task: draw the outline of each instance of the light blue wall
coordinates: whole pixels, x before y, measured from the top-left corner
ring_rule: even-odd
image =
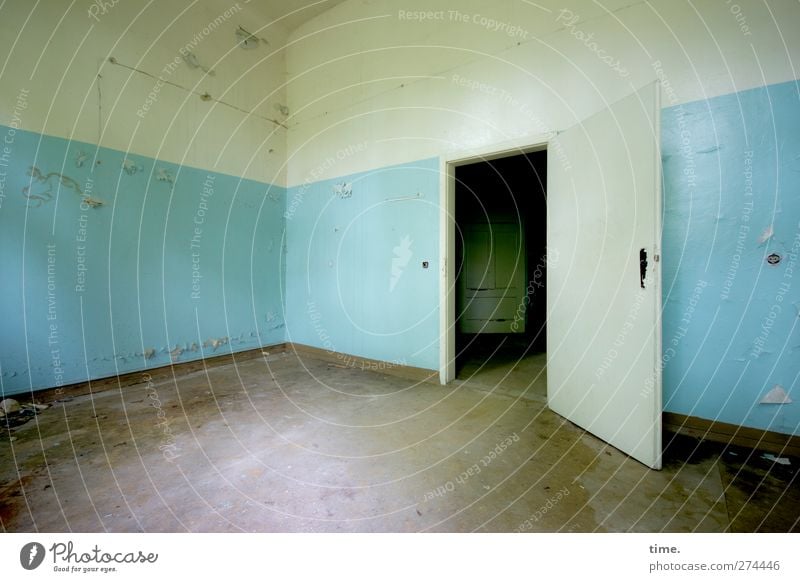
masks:
[[[664,225],[663,242],[664,311],[663,318],[664,367],[663,377],[665,410],[715,420],[792,434],[800,434],[800,394],[797,390],[800,361],[800,264],[796,261],[800,245],[800,95],[797,83],[792,82],[745,91],[663,110]],[[796,402],[783,405],[758,403],[776,385],[782,386]],[[774,251],[784,259],[773,267],[764,259]],[[775,235],[759,242],[771,226]]]
[[[435,158],[289,188],[286,213],[288,240],[286,276],[287,340],[337,352],[429,369],[439,369],[439,161]],[[352,196],[339,196],[334,191],[334,184],[352,183]],[[422,267],[422,261],[428,261],[428,269]]]
[[[800,434],[798,404],[758,404],[776,384],[793,396],[800,371],[800,283],[794,280],[800,243],[800,105],[796,83],[786,83],[665,109],[662,113],[664,177],[664,213],[663,258],[664,293],[663,334],[664,410],[790,434]],[[438,161],[433,159],[291,188],[287,196],[288,233],[287,310],[289,340],[336,351],[434,369],[438,367],[437,253],[438,245]],[[413,241],[411,259],[393,292],[389,287],[393,249],[407,233]],[[353,198],[337,199],[332,186],[342,182],[353,182]],[[418,202],[386,203],[385,199],[412,194],[418,190],[425,194]],[[774,251],[784,256],[777,266],[769,266],[764,259]],[[761,245],[758,239],[771,224],[775,235]],[[428,272],[419,269],[420,260],[431,260]],[[752,184],[752,195],[744,194]]]
[[[137,168],[131,175],[122,169],[125,153],[0,126],[0,298],[0,362],[3,393],[9,394],[166,365],[176,345],[184,351],[173,358],[178,362],[285,341],[281,253],[286,189],[133,155],[126,156]],[[75,187],[104,202],[96,209],[83,204]],[[174,176],[174,184],[158,178],[162,168]],[[28,175],[30,166],[40,169],[40,177]],[[36,198],[26,198],[22,192],[27,186]],[[194,249],[190,243],[200,229]],[[87,154],[81,165],[80,152]]]

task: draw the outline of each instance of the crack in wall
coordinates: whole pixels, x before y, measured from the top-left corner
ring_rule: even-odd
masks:
[[[256,117],[288,130],[288,126],[278,120],[270,118],[242,108],[222,100],[215,98],[204,91],[202,92],[191,89],[174,82],[129,65],[119,62],[115,57],[108,57],[110,63],[140,74],[144,75],[162,83],[175,87],[189,93],[196,95],[205,101],[212,101],[235,110],[249,117]]]

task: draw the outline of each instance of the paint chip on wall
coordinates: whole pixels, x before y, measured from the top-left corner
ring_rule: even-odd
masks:
[[[103,205],[105,203],[101,200],[97,199],[91,197],[85,196],[82,201],[84,203],[90,207],[95,208],[96,208]]]
[[[138,172],[143,170],[143,167],[138,164],[137,162],[127,158],[125,158],[122,165],[122,168],[127,175],[133,175]]]
[[[228,336],[218,338],[212,338],[205,341],[203,345],[205,347],[211,347],[214,351],[219,347],[228,343]]]
[[[174,184],[174,177],[172,173],[168,169],[164,168],[159,168],[156,174],[156,178],[158,181],[165,182],[170,184]]]
[[[182,55],[184,60],[188,66],[192,69],[200,69],[204,72],[210,76],[214,76],[215,72],[212,70],[207,68],[200,63],[197,57],[193,52],[187,52]]]
[[[343,199],[352,197],[352,184],[347,182],[336,184],[333,187],[334,194],[338,197]]]
[[[243,27],[239,26],[235,32],[237,42],[240,48],[247,50],[256,49],[262,41],[266,46],[270,43],[265,39],[261,37],[257,37],[246,30]]]
[[[760,404],[791,404],[793,401],[781,385],[776,385],[761,399]]]

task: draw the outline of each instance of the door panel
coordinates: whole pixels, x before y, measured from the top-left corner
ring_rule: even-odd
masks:
[[[658,365],[661,349],[660,226],[661,186],[659,147],[659,84],[651,84],[553,138],[548,148],[548,252],[558,252],[559,260],[548,264],[547,287],[548,403],[551,409],[652,468],[661,468],[661,373]],[[640,280],[640,250],[646,251],[648,259],[643,289]]]
[[[517,275],[522,272],[522,267],[524,254],[520,244],[520,232],[518,227],[515,225],[510,228],[495,228],[495,238],[497,249],[495,256],[495,288],[507,290],[508,294],[518,297],[520,293],[520,286],[521,278]]]
[[[500,321],[505,320],[513,320],[514,315],[519,303],[517,298],[510,298],[479,297],[471,299],[468,315],[471,319]]]

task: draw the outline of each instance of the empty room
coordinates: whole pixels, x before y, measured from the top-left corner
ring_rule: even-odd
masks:
[[[787,533],[800,531],[800,282],[797,278],[800,229],[800,5],[795,1],[654,0],[486,1],[297,0],[9,1],[0,3],[0,521],[4,533],[259,533]]]

